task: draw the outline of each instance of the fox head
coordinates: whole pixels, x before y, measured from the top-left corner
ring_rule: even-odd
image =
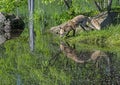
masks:
[[[60,27],[60,33],[59,31],[60,37],[63,37],[65,34],[65,29],[64,29]]]
[[[56,27],[52,27],[50,30],[50,32],[57,34],[61,34],[59,33],[60,31],[60,26],[54,26]]]

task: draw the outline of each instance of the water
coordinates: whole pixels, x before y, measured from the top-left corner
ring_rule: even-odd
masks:
[[[47,35],[43,35],[39,36],[39,40],[37,39],[36,41],[35,48],[34,52],[31,53],[29,49],[28,37],[25,37],[21,36],[15,39],[10,40],[1,45],[0,50],[1,50],[0,65],[0,85],[119,85],[120,83],[120,70],[119,61],[120,63],[119,54],[120,56],[119,51],[116,51],[109,49],[106,47],[89,46],[89,45],[82,43],[71,43],[67,41],[64,41],[57,39],[56,40],[57,36],[53,36],[48,34]]]
[[[119,70],[118,72],[119,66],[117,68],[116,64],[117,65],[116,57],[117,59],[117,54],[113,52],[105,51],[101,50],[97,50],[96,48],[90,50],[86,49],[82,48],[84,49],[78,50],[80,47],[75,47],[75,44],[73,47],[68,44],[62,43],[60,46],[63,52],[67,58],[70,58],[70,62],[72,60],[76,66],[72,68],[74,68],[74,70],[71,69],[73,75],[72,76],[72,81],[70,85],[119,85],[120,81],[119,83]]]

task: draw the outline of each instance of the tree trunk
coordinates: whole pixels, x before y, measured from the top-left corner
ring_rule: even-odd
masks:
[[[66,4],[67,9],[70,9],[72,5],[72,0],[64,0],[65,6]]]
[[[34,47],[34,29],[33,18],[34,4],[34,0],[28,0],[28,4],[29,12],[29,33],[30,43],[29,41],[30,45],[30,50],[33,51]]]
[[[95,0],[94,1],[94,2],[97,8],[100,12],[102,12],[102,8],[100,7],[100,3],[95,1]]]
[[[112,4],[112,0],[105,0],[101,1],[103,0],[98,1],[94,0],[94,2],[98,10],[101,12],[103,11],[103,9],[107,8],[108,13],[111,9]]]
[[[112,3],[112,0],[108,0],[108,4],[107,9],[108,13],[111,9]]]

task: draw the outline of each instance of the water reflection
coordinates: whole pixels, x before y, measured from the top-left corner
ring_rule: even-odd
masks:
[[[21,38],[17,40],[10,40],[10,42],[3,44],[6,47],[1,46],[0,48],[1,52],[0,63],[0,85],[120,85],[120,65],[119,67],[120,61],[120,57],[119,59],[120,53],[118,52],[114,51],[103,50],[104,48],[100,50],[99,49],[92,46],[88,46],[81,45],[80,43],[73,44],[66,42],[61,42],[60,45],[58,40],[52,39],[48,37],[44,36],[42,40],[42,37],[39,42],[35,45],[37,45],[34,52],[32,53],[29,52],[29,46],[26,41],[22,40]],[[89,49],[85,48],[89,47]],[[94,50],[97,49],[99,50]]]
[[[20,35],[23,31],[24,30],[20,30],[16,29],[18,30],[14,30],[14,32],[11,32],[10,37],[9,39],[6,38],[5,35],[6,34],[0,34],[0,45],[4,43],[8,40],[12,39],[13,39],[20,36]]]
[[[73,60],[78,63],[83,63],[91,61],[95,61],[95,62],[103,58],[108,59],[108,57],[107,53],[103,52],[99,50],[89,51],[90,50],[85,51],[85,50],[78,51],[74,48],[76,48],[75,45],[71,46],[70,45],[68,42],[64,43],[65,42],[61,42],[60,47],[61,51],[69,58]]]
[[[107,52],[106,50],[106,52],[99,50],[87,50],[87,49],[82,50],[78,50],[76,49],[80,47],[76,47],[75,44],[71,45],[67,42],[61,42],[60,44],[60,48],[64,55],[65,55],[76,63],[77,66],[75,70],[77,71],[75,72],[79,72],[76,70],[79,70],[80,72],[81,73],[76,73],[75,74],[74,76],[73,74],[73,81],[71,85],[80,85],[78,84],[83,85],[92,85],[90,84],[95,85],[119,85],[120,83],[120,77],[118,71],[119,73],[117,66],[116,68],[117,63],[115,63],[114,56],[115,58],[115,54],[111,52]],[[78,76],[78,75],[79,75],[79,78]],[[77,75],[76,74],[79,74]],[[79,79],[76,79],[77,78]]]

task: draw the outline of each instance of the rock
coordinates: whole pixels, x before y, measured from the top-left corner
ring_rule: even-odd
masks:
[[[3,39],[3,42],[9,39],[11,39],[17,37],[23,32],[25,24],[23,20],[19,17],[14,15],[15,14],[9,14],[1,13],[0,11],[0,43],[1,43]]]
[[[2,31],[4,27],[4,23],[6,19],[6,18],[1,12],[0,15],[0,34],[3,33]]]
[[[102,29],[110,25],[111,23],[112,25],[115,21],[116,23],[115,18],[117,17],[118,13],[113,12],[109,12],[105,11],[106,12],[103,12],[99,14],[98,15],[91,18],[91,20],[95,20],[99,23],[101,28],[99,29]]]
[[[17,37],[23,32],[25,25],[23,21],[20,17],[17,16],[17,17],[11,20],[11,36],[13,37]]]
[[[4,43],[6,40],[7,39],[3,36],[5,35],[0,35],[0,44]]]

